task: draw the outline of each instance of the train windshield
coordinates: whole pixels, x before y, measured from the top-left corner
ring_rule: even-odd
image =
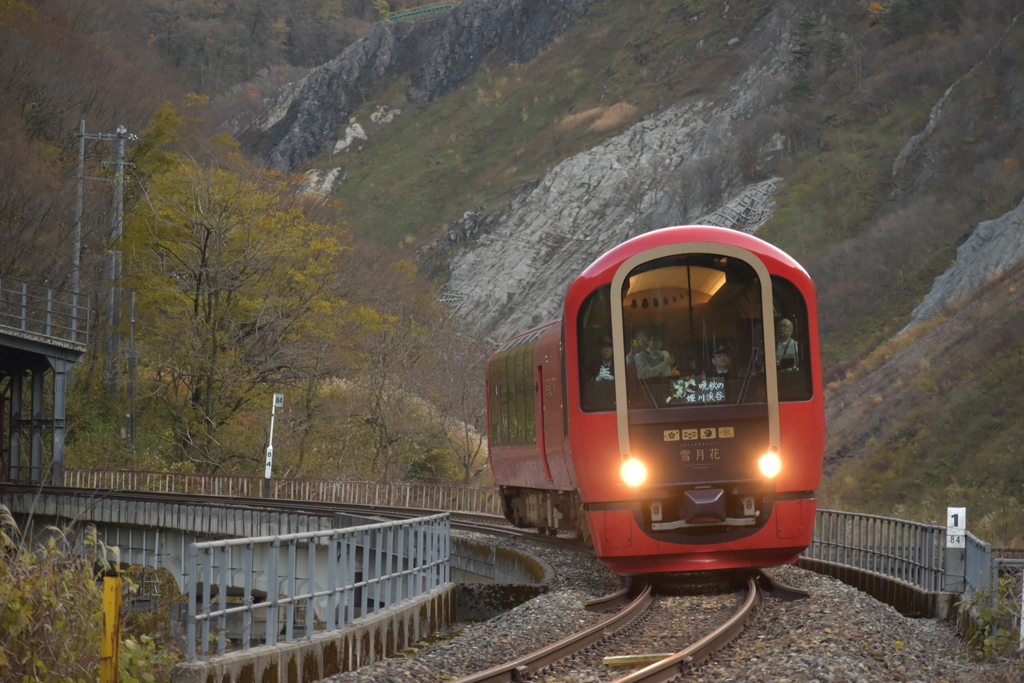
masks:
[[[630,409],[640,409],[766,402],[763,330],[760,281],[751,265],[734,258],[708,254],[686,254],[657,259],[637,267],[626,277],[621,294],[624,333],[629,349],[626,361],[626,383]]]

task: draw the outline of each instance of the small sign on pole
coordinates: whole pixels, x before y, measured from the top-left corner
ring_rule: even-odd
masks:
[[[270,482],[272,469],[273,455],[273,442],[274,418],[276,409],[284,407],[284,394],[276,393],[273,395],[270,428],[268,443],[265,459],[265,474],[263,490],[263,498],[270,498]]]
[[[947,523],[946,548],[964,549],[966,544],[966,507],[947,507]]]

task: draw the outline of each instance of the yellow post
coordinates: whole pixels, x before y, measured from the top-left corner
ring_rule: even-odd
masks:
[[[103,591],[103,628],[100,652],[100,683],[119,683],[119,674],[120,618],[122,587],[122,580],[120,576],[115,577],[105,576]]]

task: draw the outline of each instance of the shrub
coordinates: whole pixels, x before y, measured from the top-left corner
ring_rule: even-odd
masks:
[[[97,580],[97,567],[108,570],[112,565],[105,560],[109,550],[96,540],[94,527],[86,527],[84,548],[74,542],[73,534],[52,527],[46,528],[46,540],[33,546],[30,541],[19,539],[19,531],[8,509],[0,504],[0,680],[24,683],[83,683],[95,681],[98,675],[103,617],[102,582]],[[170,669],[179,658],[176,652],[161,648],[147,634],[124,639],[121,646],[120,678],[127,683],[148,683],[169,679]],[[130,591],[135,586],[129,579],[126,583]]]
[[[92,562],[63,552],[57,542],[65,537],[58,533],[51,534],[44,544],[31,551],[13,543],[18,530],[5,507],[0,509],[5,528],[0,538],[4,551],[0,564],[0,671],[4,680],[38,683],[53,681],[74,683],[94,680],[99,666],[99,653],[102,624],[102,590],[95,580]]]
[[[998,579],[998,587],[993,594],[993,590],[975,590],[956,605],[959,611],[958,625],[965,638],[965,645],[968,655],[975,658],[990,659],[1003,655],[1009,655],[1017,651],[1018,643],[1018,634],[1013,624],[1020,615],[1020,607],[1013,595],[1015,577],[1003,576]]]

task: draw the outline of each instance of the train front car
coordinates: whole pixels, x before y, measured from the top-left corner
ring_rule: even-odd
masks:
[[[569,440],[572,465],[597,556],[619,574],[767,566],[794,562],[810,542],[821,474],[825,432],[819,358],[816,298],[811,278],[791,257],[757,238],[720,227],[678,227],[655,231],[630,240],[602,256],[569,287],[564,312]]]

